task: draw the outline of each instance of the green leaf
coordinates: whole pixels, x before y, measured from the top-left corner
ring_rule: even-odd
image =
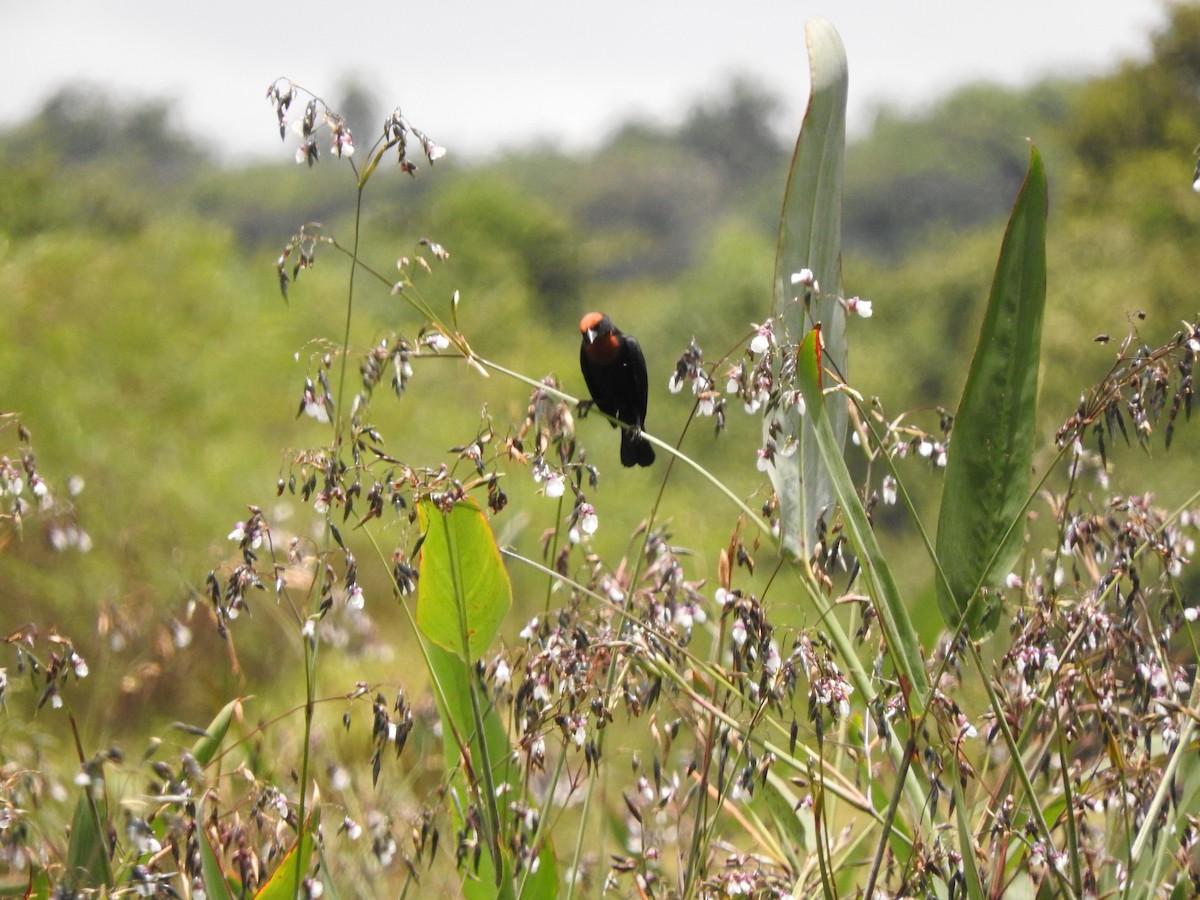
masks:
[[[777,832],[785,843],[783,848],[788,860],[798,872],[803,866],[803,861],[816,851],[813,836],[817,833],[811,811],[802,807],[801,800],[789,783],[775,773],[770,772],[759,794],[765,801],[768,813],[775,824]]]
[[[974,838],[969,817],[969,810],[962,784],[967,779],[963,776],[954,780],[952,787],[955,803],[955,821],[957,827],[961,865],[967,896],[971,900],[982,900],[986,896],[982,882],[982,878],[976,863]]]
[[[424,500],[417,507],[424,538],[420,552],[417,611],[416,616],[418,628],[432,642],[471,661],[478,659],[491,643],[512,602],[511,584],[486,518],[474,501],[466,500],[456,504],[447,515],[430,502]]]
[[[993,630],[999,617],[997,605],[972,600],[980,590],[996,584],[1012,568],[1019,554],[1032,463],[1041,334],[1046,288],[1045,242],[1048,199],[1045,175],[1040,155],[1033,147],[1028,172],[1013,208],[1000,254],[980,335],[956,418],[943,491],[935,551],[946,580],[938,584],[939,607],[946,623],[954,630],[966,614],[968,633],[975,638]]]
[[[509,808],[496,805],[495,784],[521,785],[521,774],[513,762],[511,748],[503,722],[488,698],[482,696],[473,663],[492,641],[512,602],[510,582],[485,516],[473,501],[464,501],[445,514],[429,501],[417,505],[424,536],[419,563],[417,625],[430,644],[427,653],[442,722],[446,765],[461,806],[476,802],[482,806],[485,850],[480,859],[480,869],[465,880],[462,887],[466,897],[516,897],[514,885],[521,884],[523,897],[554,897],[557,893],[557,866],[548,837],[540,848],[538,872],[517,882],[507,844],[501,840],[501,817]],[[460,808],[455,808],[456,825],[463,826]]]
[[[485,747],[481,749],[476,738],[475,716],[471,696],[473,667],[452,651],[444,650],[435,645],[428,648],[432,676],[439,689],[435,692],[442,721],[444,760],[451,775],[450,782],[462,806],[471,802],[470,788],[462,764],[464,742],[469,748],[470,764],[477,780],[486,766],[495,784],[508,783],[512,788],[523,783],[519,767],[513,762],[511,748],[503,721],[492,704],[482,714]],[[496,887],[496,870],[490,852],[481,854],[479,873],[466,879],[462,885],[464,895],[469,898],[515,897],[510,860],[506,857],[500,861],[503,868],[500,887]],[[548,835],[539,855],[539,869],[525,881],[521,897],[550,898],[557,896],[557,866],[551,842]],[[452,804],[456,827],[462,827],[463,821],[459,805]],[[494,804],[494,798],[481,797],[482,802]]]
[[[802,366],[798,366],[798,379],[808,404],[807,419],[813,430],[817,452],[824,461],[831,488],[842,513],[847,536],[856,555],[886,638],[889,652],[898,672],[904,676],[911,691],[906,696],[912,717],[918,717],[928,702],[930,690],[919,640],[886,559],[878,543],[870,522],[842,454],[840,441],[834,434],[828,413],[829,405],[819,391],[803,387],[812,380],[801,375]]]
[[[192,750],[192,754],[201,767],[207,766],[215,756],[225,737],[235,712],[240,713],[241,697],[226,704],[213,719],[205,730],[205,734],[196,741]]]
[[[792,346],[817,323],[822,325],[828,363],[845,378],[846,368],[845,310],[839,299],[841,288],[840,234],[848,70],[844,46],[830,22],[819,17],[808,20],[805,30],[811,77],[811,94],[793,157],[785,192],[776,251],[773,310],[776,336],[782,346]],[[768,409],[764,421],[764,441],[799,442],[797,453],[777,457],[769,473],[780,502],[781,546],[786,554],[807,559],[819,515],[833,500],[832,486],[814,445],[815,439],[810,426],[794,407]],[[808,305],[794,302],[800,288],[791,284],[791,275],[805,268],[813,271],[820,289]],[[839,396],[829,402],[832,429],[840,447],[844,442],[847,418],[845,399]]]
[[[201,827],[198,843],[201,861],[201,875],[207,900],[234,900],[234,896],[210,842],[208,832]],[[203,815],[197,818],[199,822],[203,822]]]
[[[292,846],[284,858],[268,880],[255,895],[256,900],[292,900],[296,895],[296,887],[308,872],[314,843],[318,832],[312,815],[304,827],[305,839]]]
[[[101,786],[99,796],[91,785],[82,788],[73,814],[70,838],[67,853],[67,867],[89,887],[113,886],[113,875],[105,838],[105,830],[107,826],[107,808],[103,793],[103,776],[97,779]]]

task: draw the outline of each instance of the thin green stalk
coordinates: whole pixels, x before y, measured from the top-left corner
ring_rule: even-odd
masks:
[[[555,800],[554,787],[559,783],[566,761],[567,753],[559,753],[555,765],[555,770],[549,781],[550,789],[545,791],[543,800],[538,809],[538,823],[530,842],[535,858],[540,852],[540,847],[548,828],[547,823],[550,818],[551,808]],[[522,871],[517,894],[518,898],[524,895],[526,883],[532,873],[531,866],[525,866]]]
[[[1058,751],[1065,809],[1065,826],[1067,834],[1072,883],[1076,894],[1083,895],[1083,884],[1074,795],[1071,783],[1071,769],[1066,749],[1060,714],[1060,707],[1057,700],[1052,704],[1056,734],[1056,742]],[[1057,695],[1057,676],[1055,672],[1051,680],[1055,687],[1053,695]]]
[[[317,677],[317,654],[316,641],[305,639],[305,655],[306,695],[302,757],[301,761],[297,845],[297,853],[302,856],[306,836],[307,794]],[[344,334],[342,344],[333,448],[334,456],[339,452],[346,423],[344,400],[353,315],[356,265],[351,265],[348,283]],[[360,181],[356,194],[355,218],[353,232],[352,260],[357,260],[361,229],[361,217],[363,198],[363,185]],[[297,866],[294,882],[293,897],[301,897],[303,873]],[[329,522],[327,518],[325,545],[329,546]]]

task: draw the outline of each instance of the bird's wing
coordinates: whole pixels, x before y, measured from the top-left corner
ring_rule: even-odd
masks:
[[[644,356],[637,340],[631,336],[624,335],[629,358],[629,364],[631,369],[637,403],[638,420],[637,424],[639,428],[644,426],[648,403],[648,380],[647,369]]]

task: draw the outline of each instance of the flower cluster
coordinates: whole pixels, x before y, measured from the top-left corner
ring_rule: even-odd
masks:
[[[297,163],[312,166],[320,159],[319,132],[327,129],[330,152],[337,158],[351,158],[355,152],[354,138],[344,117],[330,109],[326,102],[285,78],[279,78],[268,87],[266,97],[274,107],[281,139],[286,141],[289,124],[289,113],[294,102],[305,97],[303,113],[291,123],[291,128],[300,139],[295,154]],[[432,164],[445,155],[446,150],[423,132],[417,129],[397,109],[385,119],[381,135],[372,151],[378,156],[390,149],[396,149],[399,168],[408,174],[415,174],[417,167],[407,154],[409,134],[416,137],[427,160]]]
[[[1105,379],[1081,399],[1078,409],[1058,430],[1056,437],[1059,448],[1073,443],[1080,450],[1088,433],[1095,438],[1101,458],[1106,460],[1107,444],[1119,434],[1128,442],[1132,438],[1145,447],[1156,426],[1165,417],[1164,437],[1166,446],[1170,447],[1179,414],[1190,417],[1194,393],[1194,366],[1200,351],[1200,320],[1188,323],[1168,341],[1154,349],[1141,341],[1135,326],[1121,344],[1117,360]]]
[[[23,533],[26,520],[36,514],[45,524],[46,538],[55,550],[62,551],[73,548],[86,554],[92,547],[92,538],[80,525],[73,501],[84,489],[84,480],[78,476],[72,476],[67,483],[67,499],[56,493],[38,469],[29,431],[10,413],[0,412],[0,428],[15,422],[20,446],[19,459],[14,459],[0,453],[0,529],[9,528],[19,536]]]

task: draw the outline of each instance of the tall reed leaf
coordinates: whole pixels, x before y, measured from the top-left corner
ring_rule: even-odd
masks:
[[[1041,333],[1046,287],[1045,241],[1048,200],[1045,175],[1040,154],[1033,147],[1027,175],[1016,200],[1004,238],[981,332],[955,421],[943,493],[936,546],[945,581],[938,584],[939,609],[952,630],[967,616],[968,634],[977,637],[993,630],[1000,611],[985,595],[972,602],[977,593],[995,584],[1015,565],[1024,529],[1021,520],[1026,506],[1033,451]]]
[[[827,20],[817,17],[808,21],[805,29],[811,76],[811,91],[786,186],[777,245],[773,303],[776,333],[782,345],[795,345],[814,325],[820,322],[829,364],[845,377],[846,368],[845,311],[838,299],[841,291],[840,231],[848,73],[845,51],[839,35]],[[816,448],[813,430],[794,405],[769,409],[764,419],[764,440],[772,439],[777,446],[792,438],[800,443],[796,454],[776,456],[769,473],[780,503],[782,551],[794,557],[808,558],[819,514],[833,502],[833,489]],[[790,275],[810,268],[820,288],[807,304],[794,302],[798,294]],[[847,419],[845,399],[831,398],[827,409],[839,447],[844,440]]]

